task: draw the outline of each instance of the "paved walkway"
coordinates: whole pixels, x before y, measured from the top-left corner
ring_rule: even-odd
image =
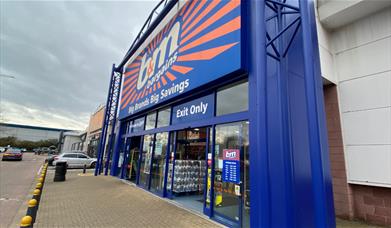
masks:
[[[36,222],[33,227],[65,227],[69,228],[78,227],[125,227],[150,228],[157,227],[161,228],[168,227],[173,227],[177,228],[186,227],[221,227],[221,225],[181,208],[137,187],[130,185],[110,176],[103,176],[93,177],[91,169],[86,175],[82,175],[80,170],[68,170],[66,182],[53,182],[54,170],[48,170],[47,176]],[[337,219],[337,228],[373,228],[378,227],[359,222],[348,221]]]
[[[202,217],[189,212],[151,194],[137,187],[126,184],[115,178],[108,176],[80,176],[80,170],[68,170],[66,182],[53,182],[53,171],[49,171],[46,179],[37,217],[34,227],[138,227],[214,227],[219,227],[218,224]]]

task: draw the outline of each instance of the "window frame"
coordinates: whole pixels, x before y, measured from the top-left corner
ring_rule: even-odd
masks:
[[[221,116],[228,115],[236,113],[244,112],[248,112],[249,108],[249,82],[247,77],[246,79],[240,80],[218,88],[215,91],[215,117],[219,117]],[[247,100],[247,108],[244,110],[236,110],[233,112],[226,112],[219,114],[219,103],[220,105],[219,98],[219,93],[223,91],[226,91],[233,88],[241,85],[246,84],[247,82],[247,90],[245,94],[246,94]]]
[[[171,106],[167,106],[162,108],[161,108],[157,110],[156,125],[155,129],[156,128],[166,127],[171,125],[172,113],[172,108]],[[159,117],[161,116],[160,113],[164,111],[167,111],[165,110],[169,110],[168,123],[164,125],[160,126],[159,125]]]

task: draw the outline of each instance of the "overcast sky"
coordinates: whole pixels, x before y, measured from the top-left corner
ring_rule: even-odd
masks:
[[[143,1],[102,2],[96,1],[74,2],[45,1],[37,2],[22,2],[0,1],[0,75],[0,105],[0,122],[83,130],[87,127],[90,114],[95,111],[98,105],[106,102],[109,79],[112,64],[120,62],[152,9],[158,1]],[[4,77],[4,75],[12,75],[15,79]]]

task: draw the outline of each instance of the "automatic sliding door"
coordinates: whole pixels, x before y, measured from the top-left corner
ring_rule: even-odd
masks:
[[[164,185],[165,168],[168,140],[168,132],[164,132],[160,133],[156,133],[155,147],[153,155],[151,174],[151,183],[150,190],[157,193],[161,194],[163,193]]]
[[[130,139],[130,150],[129,154],[128,163],[126,167],[126,179],[134,183],[136,183],[137,178],[137,174],[139,171],[138,166],[140,154],[140,148],[141,136],[135,136]]]

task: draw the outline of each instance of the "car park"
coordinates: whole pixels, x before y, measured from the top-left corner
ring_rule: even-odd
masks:
[[[8,148],[6,147],[0,147],[0,153],[6,152],[4,151]]]
[[[11,148],[7,148],[2,157],[2,161],[9,160],[13,160],[22,161],[23,157],[23,154],[21,150],[19,149]]]
[[[41,155],[43,153],[48,153],[50,151],[48,147],[42,147],[40,151],[41,151]]]
[[[48,148],[49,149],[48,154],[49,155],[55,154],[58,153],[56,146],[53,145]]]
[[[53,165],[54,158],[58,156],[59,155],[49,155],[48,158],[45,159],[45,163],[46,161],[50,167],[51,166]]]
[[[71,168],[82,168],[85,166],[88,168],[94,168],[96,164],[97,159],[96,158],[92,158],[87,155],[83,153],[77,152],[72,152],[70,153],[63,153],[57,156],[54,156],[52,164],[55,166],[58,162],[66,162],[68,167]]]

